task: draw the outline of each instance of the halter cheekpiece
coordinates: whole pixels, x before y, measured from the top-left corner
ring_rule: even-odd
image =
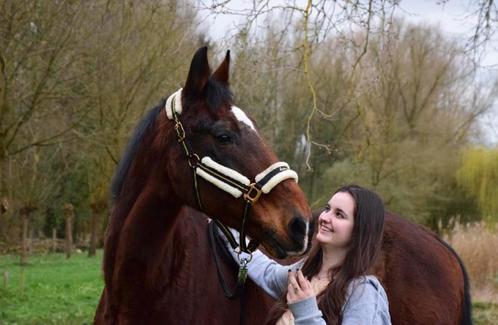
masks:
[[[252,205],[256,203],[262,194],[267,194],[277,185],[283,181],[289,179],[294,179],[297,183],[298,177],[296,172],[290,169],[289,165],[284,162],[278,162],[273,164],[256,176],[253,182],[247,177],[233,169],[216,162],[210,157],[206,156],[201,158],[196,154],[191,152],[186,142],[186,134],[182,124],[179,118],[182,112],[182,89],[180,89],[167,98],[165,109],[168,119],[173,121],[177,139],[182,146],[186,156],[188,164],[192,168],[194,177],[194,184],[197,201],[200,209],[203,210],[202,200],[198,189],[197,175],[222,190],[230,194],[236,198],[241,198],[245,201],[245,205],[240,234],[240,243],[238,244],[229,230],[222,223],[215,219],[213,219],[223,232],[229,241],[233,249],[237,249],[241,252],[250,253],[255,250],[259,243],[253,240],[246,247],[245,234],[245,225],[247,216]]]

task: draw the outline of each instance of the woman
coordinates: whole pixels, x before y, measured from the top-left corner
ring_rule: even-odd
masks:
[[[248,273],[250,278],[270,295],[279,300],[270,315],[269,323],[278,325],[295,324],[391,324],[387,296],[380,282],[373,275],[367,275],[380,252],[384,218],[384,207],[380,198],[373,192],[355,185],[349,185],[340,188],[332,197],[318,218],[318,229],[314,243],[308,256],[303,260],[289,266],[282,266],[267,257],[259,251],[254,251],[252,260],[248,265]]]

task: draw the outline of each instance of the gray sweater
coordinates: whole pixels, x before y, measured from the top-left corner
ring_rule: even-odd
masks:
[[[357,325],[361,324],[376,325],[382,325],[391,324],[387,296],[382,286],[375,276],[364,276],[353,280],[348,289],[346,301],[343,307],[343,325]],[[272,260],[257,249],[253,254],[252,260],[248,265],[248,274],[251,279],[271,296],[276,299],[280,298],[286,291],[288,278],[288,269],[295,270],[303,265],[304,259],[290,266],[283,266]],[[296,325],[305,325],[326,324],[321,311],[318,307],[316,297],[310,297],[310,298],[290,304],[289,307],[294,317]],[[233,257],[237,259],[236,254],[232,252]]]

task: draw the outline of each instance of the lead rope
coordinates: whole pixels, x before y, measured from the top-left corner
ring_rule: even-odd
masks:
[[[230,290],[224,279],[220,268],[220,264],[217,252],[217,243],[214,236],[217,236],[217,222],[208,224],[208,235],[210,247],[212,251],[215,263],[218,279],[221,286],[223,290],[225,297],[232,299],[239,297],[240,302],[239,325],[245,325],[245,301],[246,297],[245,292],[245,280],[247,277],[247,264],[251,261],[246,259],[242,259],[239,263],[239,267],[238,271],[237,282],[235,287],[233,291]],[[231,255],[227,257],[232,258]],[[223,243],[220,245],[224,245]]]

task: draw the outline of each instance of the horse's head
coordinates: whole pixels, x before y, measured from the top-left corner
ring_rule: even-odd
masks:
[[[168,99],[166,106],[170,111],[166,115],[170,118],[164,120],[163,127],[173,129],[176,121],[180,121],[185,134],[185,148],[181,141],[171,149],[168,162],[168,176],[173,186],[176,196],[192,207],[198,208],[199,204],[196,193],[196,187],[201,199],[204,212],[228,226],[240,230],[245,204],[243,190],[223,179],[226,175],[242,183],[260,181],[268,172],[263,172],[271,166],[285,166],[266,177],[266,181],[282,171],[283,176],[275,176],[270,182],[271,191],[262,194],[252,206],[248,215],[245,228],[249,236],[259,241],[273,255],[281,258],[304,253],[308,247],[311,231],[311,211],[292,171],[286,169],[285,164],[273,165],[279,161],[273,151],[265,144],[250,118],[239,108],[233,105],[231,93],[228,87],[230,57],[228,51],[224,60],[216,71],[212,74],[207,60],[207,48],[201,48],[194,55],[184,88]],[[189,166],[199,162],[199,158],[207,164],[203,166],[220,174],[221,182],[214,180],[210,181],[201,168],[193,169]],[[249,195],[255,197],[258,191],[254,190]]]

